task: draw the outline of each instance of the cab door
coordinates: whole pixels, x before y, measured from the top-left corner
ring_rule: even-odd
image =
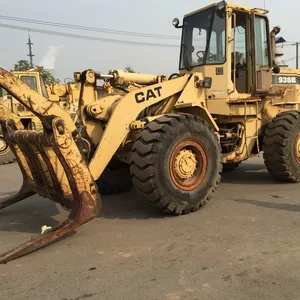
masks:
[[[271,49],[271,45],[269,32],[269,26],[268,19],[264,16],[253,13],[252,16],[252,41],[253,49],[252,47],[253,63],[253,86],[255,94],[268,93],[269,90],[272,84],[272,68]]]

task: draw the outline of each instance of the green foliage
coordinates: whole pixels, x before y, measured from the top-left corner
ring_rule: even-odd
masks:
[[[130,66],[126,66],[125,69],[126,72],[131,73],[136,73],[132,67]]]
[[[19,60],[14,66],[14,71],[29,71],[27,70],[31,69],[30,62],[26,60]]]
[[[50,71],[46,70],[43,66],[39,66],[39,68],[38,69],[45,82],[45,84],[53,84],[58,83],[61,81],[52,75]],[[14,71],[27,71],[31,69],[31,66],[29,61],[25,60],[19,60],[14,66]]]
[[[56,78],[47,70],[45,70],[42,66],[41,69],[39,71],[45,82],[45,84],[55,84],[60,82],[60,80]]]

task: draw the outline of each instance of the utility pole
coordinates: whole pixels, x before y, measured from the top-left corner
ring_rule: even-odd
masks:
[[[297,42],[296,45],[296,69],[299,69],[299,42]]]
[[[29,46],[29,53],[28,55],[30,59],[30,63],[32,69],[33,67],[33,57],[35,56],[32,52],[32,47],[33,43],[31,41],[30,34],[28,37],[28,41],[27,45]]]
[[[292,46],[296,46],[296,69],[299,69],[299,45],[300,43],[298,42],[294,43],[296,44],[292,44]]]

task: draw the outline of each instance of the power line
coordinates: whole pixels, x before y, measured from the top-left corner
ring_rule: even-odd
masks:
[[[296,60],[296,57],[291,58],[285,59],[283,60],[285,61],[289,61]],[[300,56],[299,57],[300,59]]]
[[[289,41],[291,42],[286,42],[284,46],[294,46],[295,43],[297,43],[297,41]]]
[[[0,27],[19,30],[26,31],[30,30],[32,32],[41,33],[45,34],[62,36],[72,38],[77,38],[90,40],[107,42],[112,43],[127,44],[136,45],[151,46],[162,47],[175,48],[179,49],[179,45],[166,44],[156,43],[141,42],[135,41],[122,40],[106,38],[88,36],[62,32],[46,30],[42,29],[30,28],[22,26],[12,25],[0,23]]]
[[[147,33],[136,32],[126,31],[108,29],[93,27],[76,25],[74,24],[70,24],[54,22],[44,21],[32,19],[21,18],[17,17],[7,16],[0,15],[0,19],[1,19],[18,22],[33,23],[31,24],[45,25],[55,27],[74,29],[79,30],[106,33],[121,35],[135,36],[142,37],[150,38],[169,39],[173,39],[178,40],[179,38],[180,37],[167,35],[162,35]]]
[[[45,21],[30,19],[22,18],[7,16],[0,15],[0,19],[8,20],[13,21],[20,22],[24,22],[41,25],[57,27],[80,30],[95,32],[108,33],[123,35],[128,35],[137,37],[156,38],[169,39],[176,40],[180,40],[180,37],[165,35],[161,35],[146,33],[137,32],[123,31],[108,29],[107,29],[92,27],[83,26],[71,24],[59,23]],[[4,25],[8,25],[17,27],[18,26],[7,24],[2,24]],[[205,41],[206,43],[206,37],[203,37],[203,42]],[[195,41],[202,41],[202,39],[195,39]],[[243,41],[237,41],[237,43],[243,43]]]
[[[289,59],[284,59],[285,62],[295,60],[297,58],[287,58]]]

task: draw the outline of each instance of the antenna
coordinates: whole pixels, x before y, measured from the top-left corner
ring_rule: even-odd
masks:
[[[30,36],[30,32],[28,29],[28,41],[27,45],[29,46],[29,54],[26,56],[29,56],[30,60],[30,65],[32,69],[33,67],[33,57],[35,56],[32,52],[32,48],[33,42],[32,44]]]

